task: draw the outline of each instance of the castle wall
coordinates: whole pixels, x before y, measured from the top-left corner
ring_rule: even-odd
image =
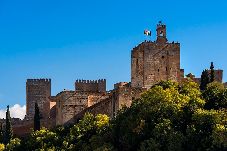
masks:
[[[113,117],[112,102],[113,102],[112,97],[109,97],[107,98],[103,100],[102,100],[96,104],[95,104],[92,106],[88,108],[87,108],[76,115],[69,121],[66,123],[65,124],[65,125],[78,122],[81,118],[82,119],[85,114],[86,113],[90,113],[94,115],[101,114],[105,114],[110,117]]]
[[[140,44],[140,45],[132,50],[131,55],[131,77],[132,87],[143,87],[144,85],[144,48],[143,44]]]
[[[76,80],[75,85],[75,89],[76,91],[91,92],[106,92],[106,80],[104,79],[100,79],[98,80]]]
[[[29,119],[33,119],[35,111],[35,105],[36,101],[39,107],[40,113],[43,118],[49,117],[50,107],[50,103],[49,98],[51,95],[51,80],[49,79],[28,79],[26,83],[26,118]]]
[[[31,133],[34,127],[34,121],[32,120],[22,120],[18,118],[11,118],[11,119],[13,134],[16,137],[23,137]],[[53,118],[45,118],[47,119],[42,119],[40,120],[41,124],[41,127],[52,128],[56,125],[55,123],[55,119]],[[2,125],[4,129],[5,127],[5,121],[6,123],[5,119],[0,119],[0,125]]]
[[[52,97],[51,100],[56,102],[56,124],[58,125],[62,125],[70,120],[77,114],[83,110],[93,105],[106,98],[106,94],[104,93],[83,92],[81,92],[83,91],[64,91],[60,93],[55,97]]]
[[[221,83],[223,82],[223,70],[217,69],[219,70],[214,70],[215,72],[215,81],[217,81]]]
[[[215,77],[215,81],[222,83],[223,83],[223,70],[217,69],[219,70],[214,70]],[[199,78],[194,77],[196,76],[190,73],[187,75],[188,77],[189,78],[195,82],[199,84],[200,84],[201,80],[200,76]],[[183,80],[182,81],[188,80],[186,79],[188,78],[183,78]],[[208,70],[209,73],[212,71]]]
[[[113,95],[114,95],[113,97],[114,103],[113,110],[115,114],[116,114],[118,110],[122,109],[122,107],[127,106],[125,107],[130,107],[133,101],[134,100],[139,98],[144,91],[146,91],[146,88],[137,88],[131,87],[131,84],[129,83],[122,85],[121,84],[123,83],[119,83],[114,85],[116,86],[115,89],[112,91],[114,92]]]
[[[115,116],[116,116],[117,112],[124,106],[130,107],[133,100],[139,98],[140,96],[146,89],[138,88],[132,88],[130,85],[130,83],[121,83],[123,82],[115,84],[115,89],[110,92],[105,99],[101,100],[97,103],[83,110],[79,113],[75,115],[72,119],[65,123],[65,125],[78,122],[81,118],[82,119],[85,114],[86,113],[90,113],[94,115],[101,114],[105,114],[112,118]]]
[[[26,136],[30,134],[34,128],[34,121],[32,120],[22,120],[22,121],[15,123],[17,124],[11,124],[13,125],[12,127],[14,136],[18,137],[22,137]],[[45,119],[41,119],[40,121],[41,127],[44,127],[49,129],[53,128],[56,124],[55,123],[55,119],[47,118]]]

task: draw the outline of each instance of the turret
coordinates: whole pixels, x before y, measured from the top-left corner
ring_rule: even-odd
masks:
[[[168,41],[166,37],[166,25],[164,24],[160,21],[157,25],[156,31],[157,33],[157,43],[166,43]]]

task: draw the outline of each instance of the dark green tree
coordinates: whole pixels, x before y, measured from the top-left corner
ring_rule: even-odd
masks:
[[[35,108],[34,121],[34,131],[40,130],[40,115],[39,108],[37,103],[35,103]]]
[[[205,90],[208,83],[210,83],[210,79],[208,70],[206,69],[205,71],[204,69],[201,75],[201,81],[200,86],[200,90]]]
[[[3,143],[3,133],[4,135],[3,131],[3,127],[1,122],[0,124],[0,144]]]
[[[225,89],[224,85],[221,83],[217,82],[213,82],[208,84],[206,90],[202,92],[204,93],[202,94],[204,99],[205,99],[206,103],[204,107],[204,108],[209,110],[213,109],[218,110],[223,108],[227,108],[227,89]]]
[[[151,151],[149,150],[159,151],[163,150],[167,151],[184,150],[188,151],[203,150],[226,150],[227,147],[226,136],[227,131],[224,125],[226,125],[226,110],[207,110],[203,109],[205,102],[202,97],[198,85],[193,82],[187,81],[177,86],[168,82],[158,84],[142,94],[141,98],[133,101],[131,106],[129,108],[125,108],[121,110],[111,123],[112,132],[110,138],[114,138],[112,143],[116,149],[123,151]]]
[[[211,62],[210,69],[210,82],[214,82],[215,80],[215,74],[213,62]]]
[[[11,124],[11,120],[9,108],[9,104],[7,107],[6,118],[6,125],[4,137],[4,142],[5,144],[9,143],[13,136],[12,125]]]

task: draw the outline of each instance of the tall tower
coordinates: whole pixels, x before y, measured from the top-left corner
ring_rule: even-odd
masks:
[[[32,119],[34,118],[35,108],[35,103],[37,102],[41,115],[42,118],[47,118],[49,117],[50,109],[50,103],[49,98],[51,95],[51,80],[49,79],[27,79],[26,86],[26,118],[28,119]]]
[[[169,43],[166,36],[166,25],[165,25],[160,22],[157,26],[156,30],[157,32],[157,37],[156,41],[152,42],[153,41],[147,41],[143,42],[134,48],[133,49],[131,53],[131,83],[132,87],[142,87],[149,88],[160,81],[165,80],[180,81],[181,77],[180,66],[180,45],[181,44],[172,42],[173,43]]]

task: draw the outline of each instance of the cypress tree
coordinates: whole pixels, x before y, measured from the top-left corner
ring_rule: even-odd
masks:
[[[214,82],[215,80],[215,74],[213,62],[211,62],[210,69],[210,82]]]
[[[200,90],[205,90],[207,85],[210,81],[209,74],[208,70],[203,70],[203,71],[201,75],[201,81],[200,86]]]
[[[2,135],[4,135],[3,131],[3,127],[1,122],[0,124],[0,144],[4,142],[3,141],[4,136]]]
[[[34,131],[40,130],[40,115],[39,108],[37,103],[35,103],[35,108],[34,121]]]
[[[9,143],[13,136],[12,125],[11,124],[11,120],[9,108],[9,104],[7,107],[6,118],[6,125],[4,138],[4,142],[5,144]]]

